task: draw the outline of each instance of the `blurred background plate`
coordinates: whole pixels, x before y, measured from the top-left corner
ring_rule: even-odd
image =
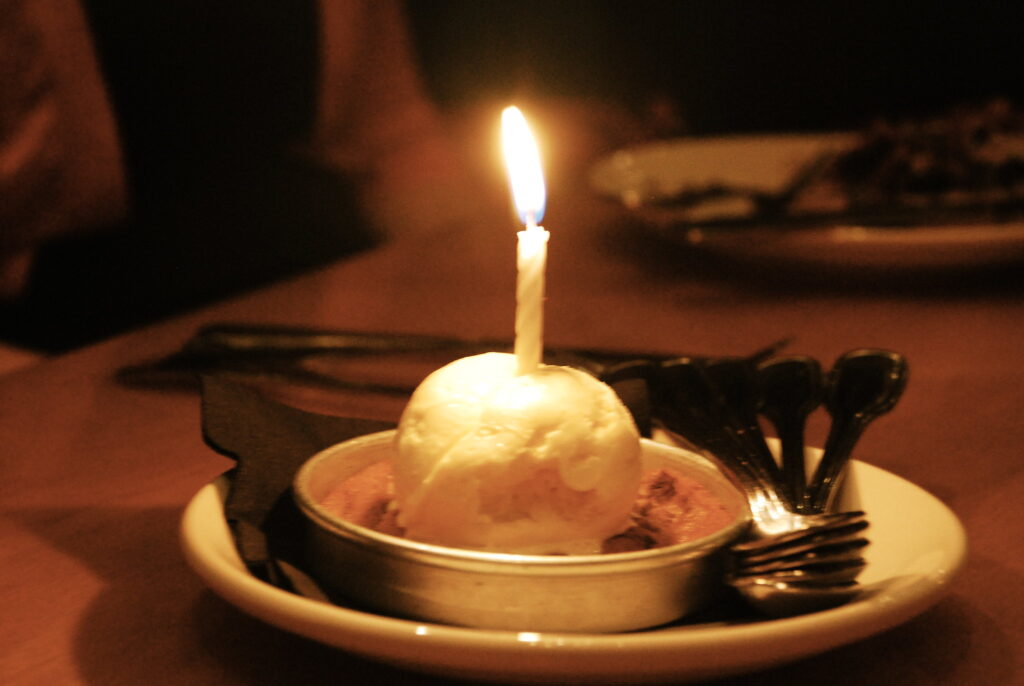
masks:
[[[590,171],[589,182],[595,191],[622,204],[641,226],[686,247],[770,263],[875,271],[935,271],[1003,265],[1024,261],[1024,220],[998,221],[966,211],[902,210],[897,213],[879,212],[871,216],[840,212],[833,215],[775,216],[759,214],[757,198],[778,196],[804,170],[856,143],[855,133],[825,133],[711,137],[654,142],[619,150],[597,161]],[[702,194],[700,202],[679,202],[686,194]]]

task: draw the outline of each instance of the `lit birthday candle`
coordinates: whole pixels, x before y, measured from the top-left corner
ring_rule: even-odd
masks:
[[[515,343],[514,349],[519,374],[527,374],[535,370],[541,361],[543,348],[543,307],[545,268],[549,233],[539,224],[545,208],[546,193],[537,145],[520,110],[515,107],[507,107],[502,114],[502,130],[503,148],[515,207],[521,222],[525,225],[525,229],[518,232]]]
[[[507,108],[502,116],[503,144],[515,206],[524,229],[518,233],[515,354],[490,352],[458,359],[433,372],[416,388],[400,418],[394,460],[394,499],[398,523],[410,539],[456,547],[526,554],[597,554],[607,538],[628,528],[642,470],[639,436],[631,416],[612,388],[584,371],[567,366],[541,365],[545,268],[548,232],[538,225],[545,207],[545,191],[537,146],[519,109]]]

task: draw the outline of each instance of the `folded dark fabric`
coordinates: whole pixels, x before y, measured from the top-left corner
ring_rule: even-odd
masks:
[[[254,576],[281,588],[313,597],[322,597],[315,584],[302,571],[302,516],[294,502],[291,488],[293,477],[304,462],[322,449],[356,436],[392,428],[392,423],[324,415],[304,411],[272,401],[253,388],[215,375],[202,378],[202,429],[205,442],[213,449],[237,462],[237,466],[228,472],[229,491],[225,504],[225,514],[243,561]]]

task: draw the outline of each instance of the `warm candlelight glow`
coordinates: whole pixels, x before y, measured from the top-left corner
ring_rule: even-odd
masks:
[[[502,112],[502,132],[503,146],[514,203],[518,214],[526,229],[518,233],[515,344],[518,373],[527,374],[535,370],[542,360],[544,282],[547,248],[548,232],[538,225],[545,210],[546,193],[537,145],[521,112],[516,107],[509,107]]]
[[[546,192],[538,147],[523,115],[519,109],[513,106],[505,109],[502,114],[502,133],[503,149],[509,176],[513,199],[519,218],[524,225],[539,224],[544,214],[546,198]]]

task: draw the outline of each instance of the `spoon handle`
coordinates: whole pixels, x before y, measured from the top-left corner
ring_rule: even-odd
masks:
[[[838,421],[834,422],[827,438],[822,457],[807,488],[807,495],[805,499],[805,509],[811,513],[827,512],[833,507],[838,496],[840,483],[853,449],[871,418],[855,417],[847,421]]]
[[[795,422],[776,427],[781,445],[781,457],[783,481],[788,492],[790,500],[798,512],[803,512],[806,506],[808,488],[805,467],[804,444],[805,446],[803,424]]]
[[[821,404],[823,393],[823,383],[820,362],[807,356],[795,355],[761,362],[757,370],[757,378],[760,386],[762,401],[760,412],[774,427],[781,444],[782,480],[790,500],[797,512],[803,511],[806,505],[807,493],[807,477],[805,467],[805,428],[808,416]]]
[[[832,418],[832,424],[824,453],[816,471],[811,487],[809,505],[813,511],[830,507],[836,498],[840,478],[855,444],[869,423],[892,409],[901,396],[907,382],[907,364],[902,356],[890,351],[874,349],[857,349],[844,354],[836,362],[829,375],[825,406]]]
[[[753,467],[785,500],[789,500],[783,480],[782,473],[766,441],[758,420],[758,409],[761,403],[761,396],[756,367],[747,360],[740,358],[721,358],[703,363],[703,369],[721,403],[721,413],[725,427],[743,447],[748,455]]]
[[[719,465],[748,494],[748,500],[759,508],[777,509],[784,506],[769,477],[761,468],[760,461],[730,426],[730,420],[721,400],[700,364],[688,357],[661,364],[650,375],[648,381],[653,414],[661,426],[695,447]]]

